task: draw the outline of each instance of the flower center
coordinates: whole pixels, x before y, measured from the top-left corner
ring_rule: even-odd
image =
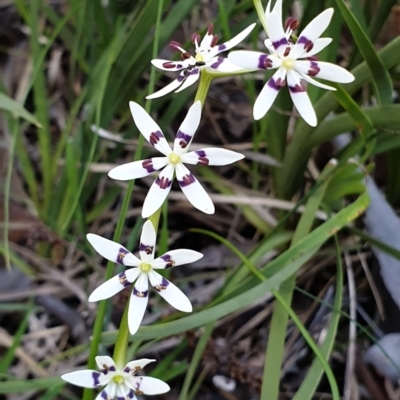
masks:
[[[171,153],[169,156],[169,159],[171,163],[175,165],[176,164],[180,162],[180,157],[176,154],[175,153]]]
[[[197,53],[195,57],[195,60],[198,61],[203,62],[205,61],[203,55],[204,54],[198,53]]]
[[[139,267],[141,271],[141,272],[146,273],[150,272],[152,269],[151,265],[147,263],[141,263]]]
[[[111,379],[117,384],[122,384],[124,382],[124,378],[120,375],[116,375]]]
[[[283,59],[282,65],[285,69],[289,69],[287,70],[293,69],[294,65],[294,61],[292,59],[288,58],[284,60]]]

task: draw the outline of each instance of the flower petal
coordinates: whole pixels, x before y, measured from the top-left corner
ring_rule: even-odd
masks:
[[[271,56],[262,52],[248,51],[242,50],[244,51],[234,51],[228,54],[228,58],[236,65],[240,67],[245,68],[256,69],[254,68],[263,69],[267,69],[279,67],[281,65],[281,61],[276,57]]]
[[[136,280],[140,273],[139,268],[131,268],[119,274],[108,280],[95,289],[89,297],[88,302],[96,302],[102,300],[107,299],[113,296],[131,284]]]
[[[148,219],[144,224],[142,230],[140,241],[139,250],[141,261],[145,263],[149,263],[153,261],[156,241],[156,232],[154,228],[153,223]]]
[[[116,392],[117,386],[114,382],[110,382],[103,390],[103,391],[99,393],[95,400],[103,400],[114,399],[116,395]]]
[[[173,178],[174,174],[174,166],[168,164],[160,173],[150,188],[143,205],[142,212],[142,217],[147,218],[156,212],[161,206],[170,192]]]
[[[94,234],[86,234],[87,239],[93,247],[100,255],[109,260],[116,263],[127,266],[137,266],[140,264],[140,260],[130,252],[126,248],[115,242],[104,238],[98,235]]]
[[[164,167],[168,162],[167,157],[156,157],[154,158],[132,162],[123,164],[114,168],[109,171],[108,176],[113,179],[123,181],[141,178],[147,176],[152,173]]]
[[[178,310],[185,312],[192,312],[193,309],[189,299],[187,297],[180,289],[158,273],[152,270],[148,275],[150,283],[165,300],[171,305]]]
[[[212,214],[215,212],[215,208],[210,197],[198,181],[182,163],[176,165],[176,174],[178,182],[183,192],[189,201],[194,207],[207,214]]]
[[[140,359],[138,360],[134,360],[130,362],[127,363],[124,369],[124,372],[135,372],[142,369],[148,364],[157,361],[154,359]]]
[[[142,321],[148,302],[148,279],[145,274],[141,274],[135,284],[131,297],[129,305],[128,314],[128,324],[130,333],[133,335],[137,332]]]
[[[280,67],[275,73],[268,81],[264,86],[257,98],[254,105],[253,111],[253,115],[256,120],[261,119],[268,111],[272,105],[276,98],[281,87],[285,85],[285,80],[286,70]]]
[[[180,88],[175,91],[177,93],[185,89],[196,82],[199,78],[200,74],[200,69],[198,68],[193,68],[184,79],[183,83],[180,87]]]
[[[210,51],[214,54],[212,55],[214,56],[224,51],[230,50],[230,49],[234,47],[241,42],[249,35],[256,25],[256,23],[253,23],[245,29],[231,39],[219,45],[217,45]]]
[[[214,57],[211,61],[207,63],[207,65],[206,69],[210,72],[210,71],[214,74],[216,74],[216,72],[223,73],[228,73],[235,72],[243,70],[243,68],[236,65],[227,58],[220,56],[216,56],[218,57]]]
[[[145,109],[138,104],[131,101],[129,104],[131,113],[135,123],[137,127],[142,134],[149,143],[153,145],[156,149],[162,153],[167,156],[171,153],[171,149],[160,128],[157,124],[145,110]]]
[[[158,91],[150,95],[146,96],[146,100],[147,98],[148,100],[158,98],[172,92],[182,85],[183,77],[183,72],[181,72],[180,76],[164,87]]]
[[[107,375],[109,371],[110,372],[114,372],[116,371],[116,367],[114,361],[111,357],[107,356],[96,356],[95,359],[97,365],[99,370],[105,375]]]
[[[244,155],[227,149],[215,148],[207,148],[190,152],[181,156],[182,163],[187,163],[193,165],[215,166],[219,166],[231,164],[244,158]]]
[[[135,377],[136,389],[142,392],[146,395],[155,395],[165,393],[169,391],[170,389],[169,385],[162,381],[156,378],[146,376],[142,377]]]
[[[305,54],[311,53],[311,51],[316,41],[327,28],[331,20],[334,10],[333,8],[328,8],[321,13],[310,22],[303,30],[300,34],[296,43],[291,51],[291,57],[296,58],[302,57]]]
[[[286,49],[289,45],[282,24],[282,20],[279,20],[278,14],[273,10],[266,18],[268,29],[268,34],[274,48],[278,55],[282,57]]]
[[[93,388],[102,384],[101,381],[103,381],[102,375],[100,372],[93,370],[79,370],[81,371],[76,371],[62,375],[61,378],[65,381],[76,386],[88,388]]]
[[[297,110],[300,115],[309,125],[313,126],[317,126],[317,119],[315,111],[307,94],[305,87],[301,81],[299,75],[295,71],[291,70],[292,71],[288,71],[287,78],[289,89],[290,95]]]
[[[277,17],[281,23],[282,21],[282,0],[276,0],[275,4],[272,10],[273,13],[274,11],[277,15]],[[271,12],[271,1],[273,0],[269,0],[265,12],[265,16],[267,17]]]
[[[185,118],[180,126],[176,135],[173,148],[173,152],[179,155],[183,154],[187,152],[192,141],[195,133],[200,123],[201,118],[201,114],[202,108],[201,101],[196,101],[189,109],[187,114]]]
[[[166,253],[153,261],[151,264],[154,269],[163,269],[177,266],[194,262],[202,258],[203,254],[199,253],[199,252],[187,249],[179,249],[175,250],[171,250]]]
[[[330,44],[332,41],[332,39],[330,38],[318,38],[314,43],[314,45],[312,49],[308,52],[303,55],[304,58],[310,57],[316,54],[317,54]]]
[[[346,69],[334,64],[327,62],[322,62],[318,61],[317,64],[319,68],[319,72],[314,77],[325,79],[333,82],[344,83],[348,83],[354,81],[354,76],[348,71]]]
[[[152,65],[159,69],[166,71],[179,71],[185,68],[187,68],[188,64],[189,63],[185,60],[179,61],[174,61],[159,59],[155,59],[151,60]]]
[[[310,83],[313,85],[326,90],[336,91],[336,88],[332,87],[333,86],[326,85],[310,77],[309,75],[303,74],[299,72],[301,78]]]

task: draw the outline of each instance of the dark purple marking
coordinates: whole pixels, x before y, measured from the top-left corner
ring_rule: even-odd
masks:
[[[173,260],[169,254],[164,254],[164,255],[160,257],[167,263],[166,268],[169,268],[174,266],[175,265],[175,261]]]
[[[126,398],[125,397],[121,397],[117,396],[117,400],[126,400]]]
[[[259,61],[257,67],[261,69],[267,69],[272,68],[272,60],[270,60],[266,54],[262,54],[259,58]]]
[[[189,74],[190,75],[196,75],[198,74],[200,70],[199,68],[196,68],[192,70]]]
[[[185,77],[184,73],[181,73],[178,77],[178,79],[177,77],[178,82],[182,82],[185,78]]]
[[[124,287],[126,287],[130,285],[130,283],[127,279],[125,272],[123,272],[118,275],[119,281]]]
[[[218,60],[209,66],[214,69],[218,69],[219,66],[224,62],[225,58],[220,56],[216,59]]]
[[[173,62],[168,62],[170,61],[163,63],[162,65],[164,68],[171,69],[176,67],[176,64]]]
[[[133,399],[134,397],[134,391],[135,390],[131,389],[130,390],[127,396],[128,396],[129,399]]]
[[[120,247],[117,257],[117,263],[124,265],[123,259],[125,258],[126,254],[129,254],[129,251],[122,247]]]
[[[279,77],[276,81],[272,78],[268,81],[267,85],[271,88],[277,91],[279,91],[285,84],[285,80],[283,80],[280,78]]]
[[[108,400],[109,398],[109,397],[106,391],[104,389],[101,393],[101,398],[105,399],[103,400]]]
[[[130,373],[131,371],[131,369],[127,366],[126,366],[123,371],[127,373]]]
[[[192,138],[193,137],[189,135],[184,133],[183,131],[179,130],[178,131],[176,135],[176,139],[181,139],[179,142],[180,147],[182,148],[186,148],[188,144]]]
[[[132,293],[132,295],[140,298],[147,298],[148,294],[148,291],[143,292],[139,292],[136,288],[135,286]]]
[[[179,181],[178,182],[181,187],[185,187],[190,185],[196,181],[195,177],[191,174],[187,174],[182,177],[182,181],[177,180]]]
[[[210,35],[213,33],[214,27],[213,23],[210,23],[207,30],[207,34]]]
[[[288,43],[286,38],[284,36],[283,38],[275,42],[272,42],[273,46],[275,49],[276,50],[280,47],[284,45],[287,45]]]
[[[146,244],[140,243],[139,250],[139,251],[143,251],[147,254],[152,254],[154,247],[155,246],[144,245]]]
[[[161,131],[151,132],[149,139],[149,142],[154,146],[159,142],[161,138],[164,138],[164,136]]]
[[[293,87],[294,86],[289,86],[289,88],[290,92],[295,93],[301,93],[306,91],[306,90],[305,86],[301,83],[302,84],[297,84],[297,85]]]
[[[142,167],[149,173],[155,172],[156,170],[154,169],[152,159],[147,159],[142,162]]]
[[[166,289],[169,284],[169,280],[168,282],[163,276],[161,283],[155,286],[155,288],[157,292],[161,292],[161,291]]]
[[[218,51],[224,51],[225,50],[227,46],[224,44],[220,44],[218,47]]]
[[[95,387],[96,386],[100,384],[99,376],[100,378],[101,373],[95,372],[94,373],[93,371],[92,376],[94,383]]]
[[[299,25],[299,21],[292,17],[289,17],[286,21],[285,26],[285,30],[289,29],[288,28],[293,31],[297,29]]]
[[[165,177],[157,177],[155,182],[160,188],[161,189],[166,189],[171,186],[172,182],[172,181]]]
[[[302,44],[304,44],[304,48],[306,51],[307,52],[311,51],[314,45],[314,43],[306,37],[302,36],[303,37],[300,37],[297,43]]]
[[[201,150],[197,151],[194,152],[199,156],[198,163],[199,164],[204,166],[208,166],[209,164],[209,158],[206,157],[206,155],[205,151]]]
[[[287,46],[283,54],[284,57],[286,57],[290,54],[291,48],[290,46]]]
[[[109,366],[108,369],[110,371],[115,372],[116,370],[115,366]]]
[[[305,44],[309,42],[310,41],[307,37],[303,36],[302,36],[298,39],[297,43],[300,44]]]
[[[307,59],[311,61],[319,61],[319,56],[315,55],[308,57]]]
[[[313,76],[317,76],[320,71],[320,67],[319,67],[317,62],[313,61],[310,62],[310,67],[308,71],[308,75]]]

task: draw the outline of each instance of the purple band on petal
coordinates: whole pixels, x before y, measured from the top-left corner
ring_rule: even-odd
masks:
[[[154,169],[152,159],[147,159],[142,162],[142,167],[149,173],[155,172],[156,170]]]
[[[148,296],[148,291],[140,292],[134,287],[132,294],[134,296],[141,298],[147,298]]]
[[[226,49],[226,45],[224,44],[220,44],[218,47],[218,51],[222,51]]]
[[[161,131],[151,132],[149,139],[149,142],[154,146],[159,142],[161,138],[164,138],[164,136]]]
[[[275,42],[272,42],[273,46],[275,49],[276,50],[280,47],[284,45],[286,46],[287,44],[287,40],[284,36],[283,38]]]
[[[109,398],[109,397],[106,391],[104,389],[101,393],[101,398],[105,399],[103,400],[108,400]]]
[[[149,255],[152,254],[153,250],[154,250],[154,246],[147,245],[142,243],[140,243],[139,247],[139,251],[143,251],[147,254]]]
[[[124,265],[124,263],[123,261],[127,253],[128,255],[129,251],[122,247],[120,247],[116,260],[118,264]]]
[[[200,71],[200,69],[198,68],[196,68],[192,70],[189,75],[197,75]]]
[[[271,88],[277,91],[279,91],[282,86],[284,86],[285,81],[280,78],[279,77],[276,81],[272,78],[268,81],[267,85]]]
[[[198,164],[206,166],[210,165],[209,164],[209,160],[206,156],[206,152],[202,150],[199,150],[194,152],[199,156],[198,160]]]
[[[118,277],[120,284],[121,284],[125,287],[126,287],[130,285],[130,283],[127,279],[125,272],[123,272],[119,274]]]
[[[123,371],[127,373],[128,373],[132,370],[127,366],[126,366]]]
[[[219,66],[224,62],[225,58],[223,57],[219,57],[216,59],[218,60],[209,66],[214,69],[218,69]]]
[[[308,75],[313,76],[317,76],[320,71],[320,67],[319,67],[317,62],[315,61],[311,61],[310,63],[310,67],[308,71]]]
[[[155,182],[160,188],[161,189],[166,189],[171,186],[172,182],[171,180],[170,180],[166,177],[157,177]]]
[[[192,138],[192,136],[184,133],[183,131],[179,130],[178,131],[176,135],[176,139],[181,139],[179,142],[179,144],[182,149],[186,148],[188,144]]]
[[[117,396],[117,400],[126,400],[126,398],[125,397],[121,397]]]
[[[168,253],[160,257],[167,263],[166,268],[168,268],[173,267],[175,264],[175,262]]]
[[[127,396],[128,396],[129,399],[133,399],[134,397],[134,390],[130,389],[130,390]]]
[[[302,84],[297,84],[297,85],[293,87],[294,86],[289,86],[289,89],[291,93],[301,93],[306,91],[306,89],[304,85]]]
[[[196,181],[195,177],[191,174],[186,174],[188,175],[184,175],[181,181],[178,180],[178,182],[181,187],[185,187],[190,185]]]
[[[302,36],[298,39],[297,43],[299,44],[303,44],[304,45],[304,49],[308,52],[311,51],[314,45],[314,44],[311,40],[304,36]]]
[[[115,366],[109,366],[108,369],[109,371],[113,372],[117,371],[116,370]]]
[[[185,75],[184,74],[180,74],[177,79],[178,82],[182,82],[185,78]]]
[[[168,287],[169,283],[169,281],[167,281],[163,276],[161,283],[155,286],[155,290],[156,288],[157,292],[162,292],[160,291],[164,290]]]
[[[140,386],[142,382],[143,377],[139,376],[138,377],[134,377],[136,378],[135,381],[135,391],[140,391]]]
[[[100,384],[100,382],[99,378],[101,374],[102,373],[94,372],[92,373],[93,383],[96,386]]]
[[[310,41],[307,37],[303,36],[302,36],[298,39],[297,43],[300,44],[305,44],[309,42]]]
[[[262,54],[259,58],[259,61],[257,67],[261,69],[267,69],[272,68],[272,60],[270,60],[266,54]]]

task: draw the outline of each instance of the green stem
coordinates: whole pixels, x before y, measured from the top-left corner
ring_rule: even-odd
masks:
[[[262,4],[261,0],[253,0],[254,6],[255,8],[260,21],[266,33],[268,34],[268,32],[265,15],[265,11]]]
[[[194,102],[200,100],[202,104],[202,108],[204,106],[205,102],[209,89],[211,83],[213,78],[212,75],[209,74],[206,69],[203,69],[200,74],[200,79],[198,89],[195,97]]]

